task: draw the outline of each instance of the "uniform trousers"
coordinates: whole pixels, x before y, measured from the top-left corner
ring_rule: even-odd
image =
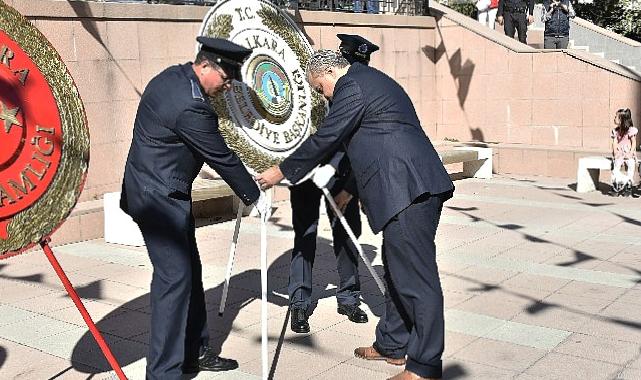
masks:
[[[441,358],[444,348],[444,330],[443,297],[436,260],[435,238],[443,203],[450,195],[432,195],[426,194],[395,216],[383,229],[383,258],[387,290],[385,311],[376,328],[376,340],[373,345],[378,352],[388,357],[399,358],[407,357],[406,369],[423,377],[441,378],[442,372],[442,362]]]
[[[507,36],[514,38],[515,34],[515,31],[518,32],[518,37],[519,41],[525,44],[527,40],[527,29],[528,23],[527,16],[525,12],[514,13],[510,12],[506,12],[504,15],[504,31]]]
[[[135,218],[142,232],[153,267],[153,273],[151,287],[151,328],[146,373],[147,379],[180,379],[182,375],[182,367],[197,367],[200,350],[208,345],[209,339],[202,275],[202,268],[195,238],[195,224],[191,209],[191,199],[183,193],[168,197],[153,191],[145,191],[147,205],[139,218]]]
[[[312,273],[315,257],[320,201],[324,194],[312,181],[308,180],[298,185],[290,187],[290,198],[292,210],[292,219],[295,236],[291,259],[288,292],[291,306],[307,310],[311,306],[312,286]],[[360,305],[360,283],[358,271],[358,253],[343,227],[327,203],[327,214],[332,225],[333,248],[336,258],[339,277],[339,282],[336,294],[338,303],[348,305]],[[361,235],[361,224],[357,198],[355,195],[348,204],[344,213],[346,220],[357,238]],[[330,189],[332,194],[338,193],[342,187],[341,181],[337,181]]]

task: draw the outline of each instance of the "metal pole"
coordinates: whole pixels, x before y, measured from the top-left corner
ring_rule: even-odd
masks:
[[[371,262],[369,260],[365,255],[359,242],[345,218],[343,214],[338,207],[330,193],[326,187],[320,187],[327,200],[330,204],[334,212],[339,219],[342,225],[355,246],[361,258],[365,264],[370,273],[374,279],[379,289],[384,296],[385,294],[385,287],[382,281],[372,266]]]
[[[266,215],[261,215],[261,300],[261,349],[262,371],[262,380],[268,380],[269,373],[268,362],[268,341],[267,310],[268,306],[267,299],[267,289],[268,285],[267,272],[267,223],[270,216],[270,211],[267,211]],[[266,193],[268,203],[271,204],[271,196]]]
[[[240,226],[244,209],[244,204],[243,206],[242,201],[239,206],[236,219],[235,228],[230,249],[228,262],[225,280],[219,308],[219,315],[223,314],[225,309],[230,279],[233,268],[234,261]]]
[[[80,298],[70,282],[64,271],[60,265],[49,245],[48,239],[40,241],[40,244],[44,252],[53,268],[62,282],[64,287],[82,316],[89,329],[110,365],[120,380],[127,380],[125,375],[116,359],[99,331],[90,316]]]

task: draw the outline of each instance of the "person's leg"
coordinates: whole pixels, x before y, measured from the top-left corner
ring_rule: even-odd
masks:
[[[558,42],[557,47],[559,49],[567,49],[569,42],[569,36],[563,36],[565,37],[560,37]]]
[[[151,320],[149,350],[147,361],[147,379],[179,379],[182,375],[182,367],[185,356],[185,339],[192,285],[191,243],[190,238],[191,229],[190,222],[190,202],[166,197],[154,192],[145,192],[150,206],[146,210],[146,215],[139,219],[138,223],[146,244],[153,267],[153,272],[150,295],[151,299]]]
[[[496,28],[496,17],[498,9],[499,8],[493,8],[488,11],[488,25],[491,29],[495,30]]]
[[[623,177],[623,181],[624,185],[623,194],[625,197],[632,195],[633,176],[635,167],[635,159],[625,159],[626,171],[625,175]]]
[[[379,0],[367,0],[367,13],[371,14],[375,14],[378,13],[379,4]]]
[[[407,348],[407,359],[406,370],[423,377],[441,378],[442,372],[442,363],[441,358],[444,347],[444,330],[443,297],[436,260],[435,238],[444,198],[439,196],[425,196],[420,202],[413,204],[398,215],[399,223],[393,225],[391,231],[386,232],[395,238],[388,243],[387,264],[392,282],[398,291],[399,299],[409,318],[412,326]]]
[[[291,259],[289,284],[288,289],[291,307],[307,310],[311,304],[312,284],[312,271],[315,255],[321,193],[311,180],[290,188],[290,196],[292,211],[292,220],[295,236]]]
[[[363,2],[360,0],[354,0],[353,5],[353,12],[356,13],[361,13],[363,10],[361,2]]]
[[[184,367],[195,367],[198,363],[198,358],[202,348],[209,346],[209,335],[207,323],[207,316],[204,291],[202,279],[202,267],[196,242],[195,233],[195,222],[192,215],[190,222],[190,231],[189,235],[191,250],[191,272],[192,270],[191,292],[186,331],[184,363]]]
[[[636,163],[634,159],[627,159],[625,160],[626,168],[626,176],[625,174],[626,179],[626,183],[632,184],[633,180],[634,172],[636,164]]]
[[[340,222],[327,202],[327,214],[332,226],[333,244],[333,248],[337,263],[337,268],[339,276],[339,282],[336,294],[338,304],[356,306],[360,304],[360,283],[358,265],[360,259],[356,247],[351,240]],[[361,235],[361,225],[358,198],[354,196],[347,206],[344,212],[345,219],[357,238]]]
[[[488,12],[486,11],[479,11],[478,10],[477,15],[478,22],[486,26],[488,26]]]
[[[527,18],[527,14],[525,13],[520,13],[513,16],[515,17],[515,18],[514,22],[517,28],[519,42],[526,44],[527,42],[527,29],[528,25]]]
[[[551,36],[544,36],[544,49],[555,49],[556,47],[556,38]]]
[[[618,195],[622,189],[622,184],[623,180],[621,170],[621,168],[624,162],[623,158],[614,159],[613,166],[611,173],[611,180],[612,188],[608,195],[616,196]]]
[[[504,30],[505,34],[511,38],[514,38],[516,29],[514,23],[513,13],[505,13],[504,16]]]
[[[376,340],[372,345],[377,352],[386,357],[397,359],[405,358],[406,353],[411,331],[413,326],[409,317],[402,304],[396,287],[391,278],[387,262],[388,250],[388,241],[395,240],[395,236],[386,237],[386,235],[393,234],[397,232],[398,219],[394,218],[388,224],[383,231],[383,235],[382,258],[385,271],[384,278],[386,283],[385,306],[384,314],[380,318],[375,331]]]

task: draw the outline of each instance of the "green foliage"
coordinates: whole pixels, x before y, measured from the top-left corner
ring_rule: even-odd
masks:
[[[448,6],[450,8],[464,15],[474,18],[476,17],[477,10],[475,5],[476,1],[467,1],[463,2],[458,2],[454,3],[450,2]]]
[[[637,0],[594,0],[593,3],[575,4],[577,16],[592,22],[596,25],[603,27],[630,38],[641,41],[641,6]]]

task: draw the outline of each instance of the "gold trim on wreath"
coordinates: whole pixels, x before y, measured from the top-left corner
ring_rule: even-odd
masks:
[[[49,235],[64,222],[74,207],[80,195],[87,171],[89,160],[89,135],[84,107],[72,78],[60,56],[42,33],[17,11],[0,0],[0,29],[21,47],[44,76],[49,85],[57,106],[61,122],[63,141],[61,145],[62,152],[58,169],[47,191],[29,208],[13,216],[7,228],[8,238],[0,241],[0,257],[18,253],[36,244]]]

